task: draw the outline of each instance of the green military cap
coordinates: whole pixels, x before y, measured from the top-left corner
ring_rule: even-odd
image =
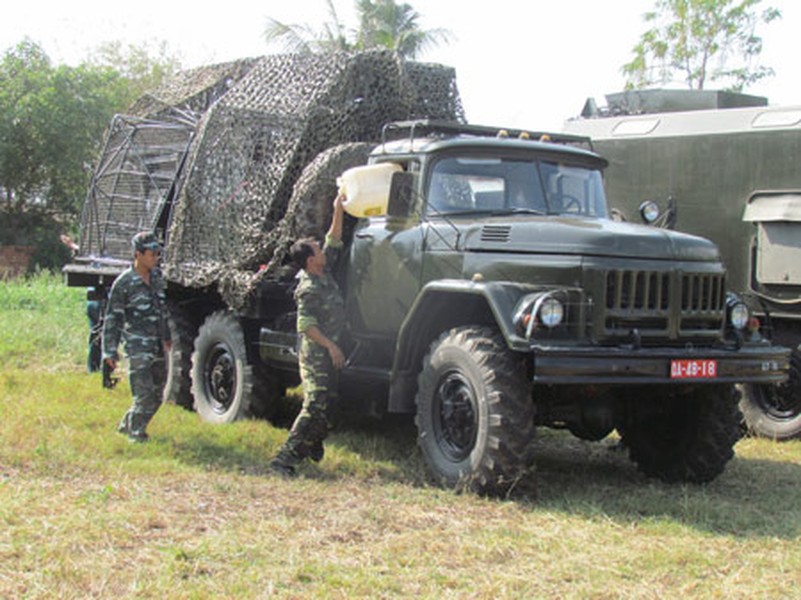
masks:
[[[154,233],[148,232],[139,232],[132,239],[132,244],[135,252],[143,252],[146,250],[162,251],[162,247]]]

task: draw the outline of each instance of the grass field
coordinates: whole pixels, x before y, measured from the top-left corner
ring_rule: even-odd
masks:
[[[42,275],[25,282],[0,283],[0,598],[649,598],[801,598],[801,443],[746,439],[737,444],[737,456],[722,476],[707,486],[670,486],[642,477],[611,440],[591,445],[554,431],[539,434],[537,469],[503,501],[456,494],[428,486],[409,420],[336,431],[329,441],[325,460],[318,466],[305,466],[299,479],[283,480],[267,475],[266,464],[286,437],[286,431],[259,420],[218,427],[202,424],[195,414],[167,404],[152,421],[150,444],[131,445],[113,429],[131,399],[124,381],[113,392],[102,390],[99,376],[84,373],[86,323],[82,290],[66,289],[57,277]]]

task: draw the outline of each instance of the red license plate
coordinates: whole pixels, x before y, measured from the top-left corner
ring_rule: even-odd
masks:
[[[671,360],[671,379],[708,379],[717,377],[717,361],[713,359],[681,359],[681,360]]]

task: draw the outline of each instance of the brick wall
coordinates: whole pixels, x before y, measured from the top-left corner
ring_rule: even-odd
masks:
[[[26,273],[32,257],[36,249],[34,246],[5,245],[7,246],[0,246],[0,279],[12,278],[22,275]]]

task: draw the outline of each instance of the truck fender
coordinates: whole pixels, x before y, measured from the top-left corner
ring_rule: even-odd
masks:
[[[527,342],[517,333],[513,318],[516,305],[522,297],[538,290],[532,286],[503,282],[486,282],[479,280],[437,280],[425,285],[415,299],[401,326],[396,343],[395,356],[392,369],[388,410],[392,412],[413,412],[420,363],[430,344],[444,331],[460,325],[493,325],[498,329],[511,349],[521,351],[528,350]]]

